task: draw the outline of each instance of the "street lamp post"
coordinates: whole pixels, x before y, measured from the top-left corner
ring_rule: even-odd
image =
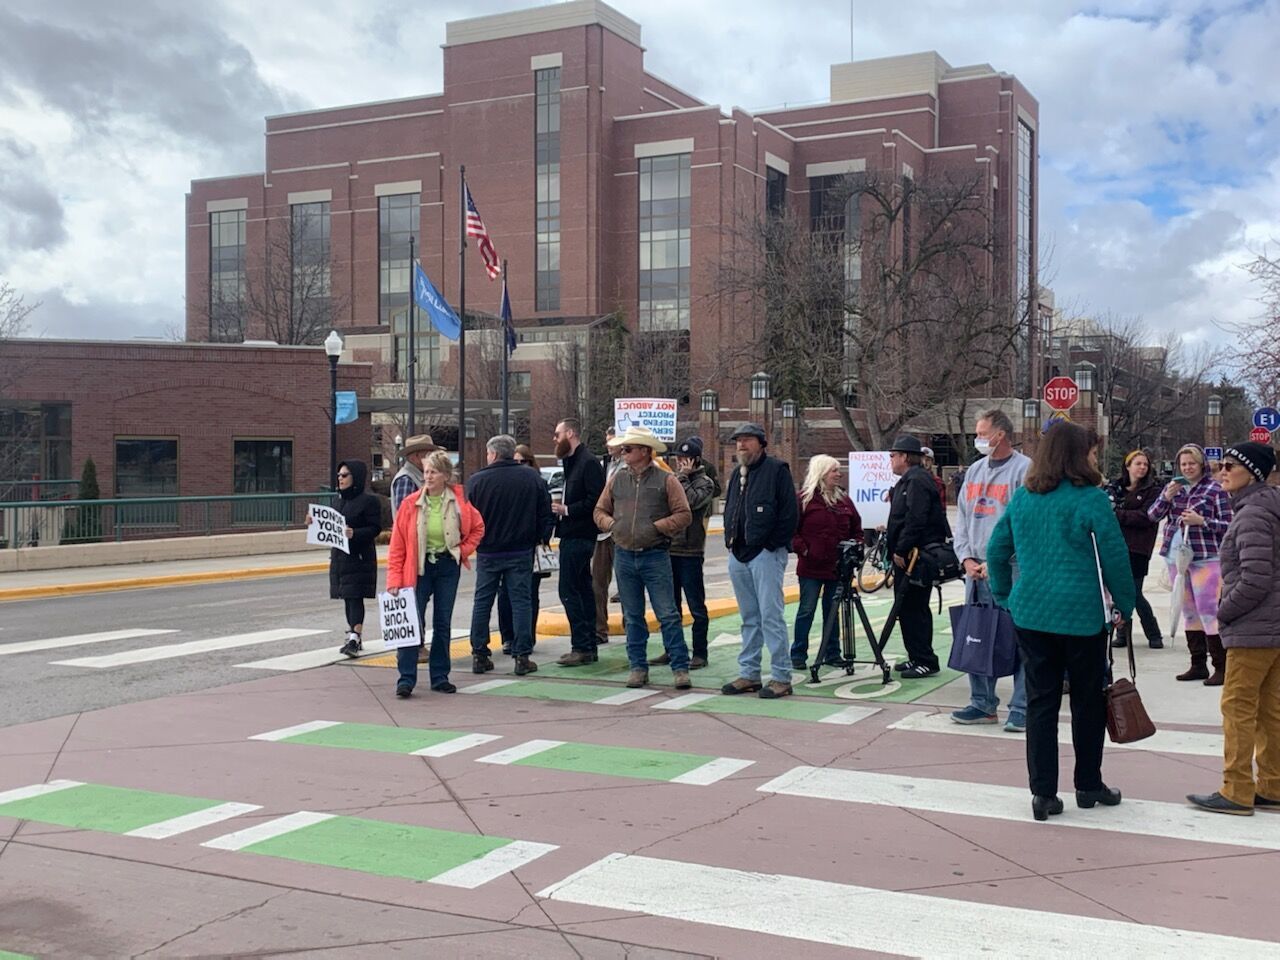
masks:
[[[336,451],[337,433],[337,369],[338,361],[343,349],[343,340],[336,330],[332,330],[323,343],[330,367],[331,406],[330,439],[330,488],[336,490],[337,455]]]

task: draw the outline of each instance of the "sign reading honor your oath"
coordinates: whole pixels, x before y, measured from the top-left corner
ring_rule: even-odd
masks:
[[[419,646],[421,642],[421,628],[418,618],[414,588],[405,587],[395,593],[385,592],[378,595],[381,631],[385,647],[391,649],[402,647]]]
[[[346,532],[346,520],[337,509],[312,503],[308,505],[308,514],[306,544],[336,548],[345,553],[350,553],[348,539]]]

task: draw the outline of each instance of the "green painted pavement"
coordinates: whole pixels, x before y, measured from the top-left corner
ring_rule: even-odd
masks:
[[[340,816],[246,846],[243,851],[276,858],[353,870],[383,876],[428,881],[452,869],[471,862],[512,843],[509,839],[460,833],[445,830],[351,817]]]
[[[16,953],[3,950],[0,950],[0,960],[36,960],[36,958],[30,955]]]
[[[80,829],[122,834],[161,822],[221,805],[221,801],[92,784],[82,784],[42,795],[0,804],[0,816],[28,820]]]
[[[349,749],[406,754],[438,745],[468,735],[459,731],[421,729],[369,724],[345,722],[337,725],[284,738],[281,742],[307,744]]]
[[[531,699],[593,703],[603,698],[619,694],[618,687],[577,683],[571,684],[555,681],[535,681],[521,680],[517,682],[480,691],[489,695],[527,698]]]
[[[669,781],[713,761],[715,757],[636,748],[612,747],[578,743],[566,743],[516,761],[514,765],[538,767],[563,771],[662,781]]]

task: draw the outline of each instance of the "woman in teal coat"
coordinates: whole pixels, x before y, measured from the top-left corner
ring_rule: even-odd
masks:
[[[1011,611],[1026,673],[1027,711],[1027,759],[1034,817],[1039,821],[1064,810],[1058,790],[1058,721],[1065,672],[1069,680],[1076,802],[1082,808],[1121,803],[1121,791],[1105,786],[1101,772],[1106,713],[1104,694],[1108,613],[1099,581],[1099,565],[1119,623],[1130,620],[1136,599],[1125,542],[1106,493],[1100,487],[1103,478],[1089,461],[1090,444],[1087,430],[1065,422],[1051,428],[1040,443],[1023,488],[1017,491],[992,533],[986,550],[990,585],[996,602]],[[1011,578],[1015,555],[1019,573],[1016,585]]]

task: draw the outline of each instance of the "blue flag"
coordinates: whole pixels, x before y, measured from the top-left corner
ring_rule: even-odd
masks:
[[[512,316],[505,275],[504,278],[500,315],[504,324],[505,340],[508,358],[512,355],[517,346],[516,334],[512,321]]]
[[[415,261],[414,269],[413,295],[418,307],[424,311],[433,325],[441,335],[451,340],[459,340],[462,327],[457,316],[429,279],[419,264]]]
[[[335,393],[336,402],[335,423],[342,424],[354,422],[359,416],[357,396],[356,391],[339,391]]]

